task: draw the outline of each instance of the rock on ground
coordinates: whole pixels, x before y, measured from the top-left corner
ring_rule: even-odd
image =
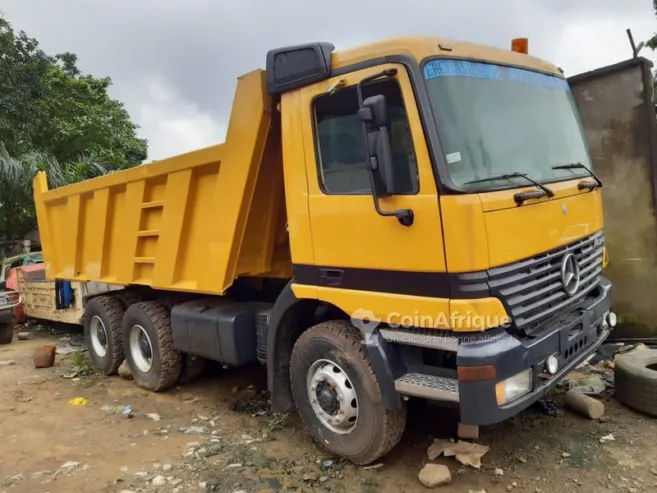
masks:
[[[166,480],[163,476],[159,475],[157,476],[155,476],[152,480],[152,484],[156,486],[161,486],[166,484]]]
[[[432,464],[426,464],[420,472],[418,478],[423,485],[429,488],[432,488],[451,483],[451,474],[448,468],[444,465]]]
[[[125,359],[118,369],[118,374],[123,378],[128,379],[132,379],[132,377],[130,369]]]

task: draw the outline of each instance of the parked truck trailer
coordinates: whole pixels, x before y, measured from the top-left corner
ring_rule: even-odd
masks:
[[[48,278],[126,286],[124,291],[93,297],[85,303],[84,326],[94,364],[111,375],[125,358],[138,385],[158,392],[174,385],[191,357],[203,358],[237,366],[259,360],[266,364],[273,411],[297,410],[309,431],[324,448],[361,465],[375,460],[396,446],[406,424],[406,400],[417,397],[459,407],[461,423],[480,426],[499,422],[530,406],[600,345],[614,325],[610,283],[602,277],[604,245],[600,182],[595,176],[567,81],[557,66],[527,55],[522,43],[513,51],[434,38],[399,38],[337,53],[331,43],[314,43],[269,51],[265,69],[239,77],[225,143],[49,191],[45,174],[35,177],[35,201]]]

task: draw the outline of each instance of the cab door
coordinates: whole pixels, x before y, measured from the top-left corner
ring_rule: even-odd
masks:
[[[330,293],[340,298],[347,291],[370,295],[381,300],[381,295],[387,294],[448,299],[444,253],[437,191],[426,143],[410,80],[403,65],[387,64],[348,73],[304,88],[300,92],[300,107],[305,109],[303,117],[303,138],[308,186],[308,204],[315,265],[295,265],[295,279],[298,283],[319,285],[324,291],[324,299]],[[398,69],[395,76],[378,79],[363,86],[363,98],[383,93],[386,98],[396,187],[393,195],[378,200],[383,211],[409,209],[413,211],[414,220],[411,226],[402,225],[395,217],[379,215],[374,205],[366,154],[364,130],[358,116],[357,85],[362,79],[390,68]]]

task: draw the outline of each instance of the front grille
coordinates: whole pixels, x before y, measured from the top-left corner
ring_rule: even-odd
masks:
[[[593,235],[547,253],[506,266],[491,269],[487,272],[489,277],[488,284],[492,295],[499,298],[505,306],[514,327],[530,333],[540,327],[542,323],[579,302],[598,285],[601,278],[604,244],[604,237],[602,231]],[[580,273],[580,283],[577,291],[572,297],[567,294],[562,283],[561,269],[564,256],[572,252],[576,257]]]

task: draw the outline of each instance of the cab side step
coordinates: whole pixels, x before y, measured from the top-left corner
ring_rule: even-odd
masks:
[[[408,373],[395,380],[395,388],[400,394],[447,402],[459,402],[458,380],[425,374],[417,373]]]

